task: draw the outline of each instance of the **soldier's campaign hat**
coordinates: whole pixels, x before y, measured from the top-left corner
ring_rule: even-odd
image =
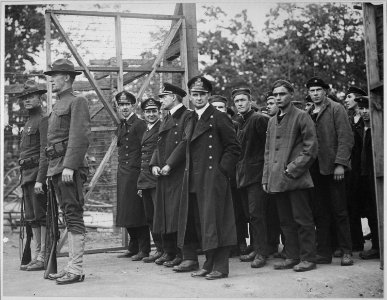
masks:
[[[164,82],[163,85],[163,87],[158,96],[160,97],[161,96],[171,94],[176,94],[182,97],[185,97],[187,94],[183,89],[177,86],[171,84],[167,82]]]
[[[237,88],[232,91],[232,98],[234,98],[238,95],[243,94],[249,96],[251,96],[251,90],[248,88]]]
[[[213,95],[209,97],[209,103],[218,102],[222,102],[226,104],[227,106],[227,100],[224,96],[218,95]]]
[[[149,99],[145,99],[141,104],[141,108],[142,110],[151,109],[155,108],[160,109],[161,105],[160,101],[158,101],[152,98],[147,98]]]
[[[367,96],[367,92],[366,92],[362,89],[358,87],[354,86],[351,86],[347,91],[346,95],[351,94],[351,93],[358,94],[363,96]]]
[[[312,77],[307,81],[306,86],[308,88],[316,86],[322,87],[324,89],[328,89],[330,88],[328,84],[324,82],[324,80],[322,78],[318,77]]]
[[[39,95],[43,94],[47,92],[47,90],[45,89],[40,88],[38,84],[33,80],[27,80],[24,84],[23,89],[24,87],[24,89],[18,97],[19,98],[23,98],[31,94],[39,94]]]
[[[123,104],[135,104],[136,102],[136,97],[131,93],[126,91],[122,91],[118,93],[117,93],[115,97],[116,101],[118,105]]]
[[[189,80],[187,84],[190,91],[193,92],[198,91],[211,93],[212,91],[212,85],[210,81],[204,77],[202,76],[195,76]]]
[[[49,76],[55,73],[67,73],[77,75],[79,75],[83,72],[79,71],[75,71],[75,69],[74,64],[70,61],[66,59],[59,59],[55,61],[54,61],[51,67],[51,70],[44,72],[45,75],[49,75]]]
[[[359,108],[369,108],[369,100],[368,96],[359,96],[361,97],[357,97],[354,99],[357,103]]]

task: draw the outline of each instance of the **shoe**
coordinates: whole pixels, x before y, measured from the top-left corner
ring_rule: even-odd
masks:
[[[302,272],[309,271],[316,268],[316,263],[311,262],[307,261],[301,261],[301,262],[293,267],[293,270],[297,272]]]
[[[61,272],[55,273],[50,273],[47,278],[50,280],[55,280],[62,277],[66,275],[67,272],[64,270],[59,271]]]
[[[27,270],[27,266],[28,267],[36,262],[36,260],[31,260],[28,264],[22,265],[20,266],[20,270],[26,271]]]
[[[298,259],[285,259],[284,261],[274,264],[274,269],[279,270],[290,269],[294,267],[295,265],[299,264],[300,260]]]
[[[342,258],[341,261],[341,266],[349,266],[353,265],[353,261],[351,257],[351,254],[347,253],[344,253]]]
[[[328,257],[319,255],[317,254],[315,259],[315,263],[318,264],[331,264],[332,262],[332,257]]]
[[[253,261],[255,257],[257,254],[256,250],[249,253],[250,254],[245,255],[241,255],[240,257],[240,261],[245,262],[249,262]]]
[[[273,258],[277,258],[286,259],[286,253],[285,255],[284,251],[280,251],[282,252],[277,252],[273,254]]]
[[[26,271],[39,271],[44,270],[44,262],[42,261],[37,260],[36,262],[30,265],[26,268]]]
[[[127,251],[123,254],[117,255],[117,258],[129,258],[137,254],[139,252],[133,252]]]
[[[173,260],[169,261],[165,261],[163,264],[163,266],[170,268],[176,266],[180,264],[183,260],[181,257],[176,256]]]
[[[195,277],[204,277],[211,272],[205,269],[202,269],[198,271],[190,274],[192,275],[190,276]]]
[[[73,283],[80,282],[84,281],[85,276],[84,274],[80,275],[78,275],[71,273],[67,272],[64,276],[57,279],[56,278],[56,283],[59,285],[69,284]]]
[[[364,251],[363,251],[359,253],[359,257],[365,260],[372,259],[376,259],[380,258],[380,251],[377,249],[372,249]]]
[[[266,263],[266,258],[263,256],[259,254],[257,254],[254,259],[252,263],[251,264],[251,268],[259,268],[263,267]]]
[[[208,280],[214,280],[228,277],[228,274],[224,274],[218,271],[212,271],[212,272],[204,276]]]
[[[141,251],[140,252],[132,256],[131,260],[134,261],[140,261],[144,258],[149,256],[149,254],[147,253],[145,253]]]
[[[343,250],[341,249],[336,249],[333,254],[333,257],[342,257],[343,255]]]
[[[169,261],[173,260],[174,257],[170,254],[168,253],[164,253],[161,257],[155,260],[155,263],[158,265],[163,265],[163,263]]]
[[[199,264],[198,261],[192,260],[183,260],[182,263],[176,266],[174,266],[172,270],[176,272],[188,272],[197,270],[199,268]]]
[[[154,262],[163,255],[163,252],[156,250],[157,251],[153,254],[147,257],[145,257],[141,260],[145,263],[152,263]]]

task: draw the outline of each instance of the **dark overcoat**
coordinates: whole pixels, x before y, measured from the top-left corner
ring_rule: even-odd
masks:
[[[309,170],[310,167],[316,158],[318,149],[316,130],[311,118],[306,112],[301,110],[292,105],[289,110],[284,116],[279,124],[277,114],[269,119],[265,148],[265,162],[262,180],[262,184],[267,184],[267,188],[269,193],[285,192],[295,190],[311,188],[314,186]],[[288,168],[289,175],[283,173]]]
[[[260,113],[250,110],[247,114],[243,116],[243,120],[239,126],[237,134],[238,139],[241,145],[242,152],[236,167],[236,171],[237,187],[240,188],[246,187],[254,183],[258,183],[261,184],[264,164],[264,156],[265,150],[266,134],[269,117]]]
[[[161,176],[157,178],[156,193],[156,200],[153,232],[158,233],[170,233],[177,232],[178,226],[178,214],[184,170],[184,161],[173,169],[168,176]],[[159,129],[157,146],[154,152],[150,163],[150,167],[155,166],[164,167],[168,158],[182,139],[184,129],[186,125],[188,117],[191,112],[184,106],[182,106],[171,116],[162,122]]]
[[[151,159],[154,151],[157,145],[159,127],[161,122],[157,121],[150,130],[148,129],[144,132],[141,143],[141,168],[139,177],[137,183],[137,189],[151,189],[156,188],[157,177],[152,174],[149,165]]]
[[[179,212],[178,237],[178,246],[183,248],[188,214],[189,194],[190,190],[195,189],[198,205],[201,231],[200,233],[202,250],[206,251],[212,249],[236,244],[236,231],[233,204],[231,196],[230,180],[241,151],[232,122],[225,113],[219,111],[211,105],[204,111],[195,128],[194,112],[193,112],[185,130],[185,136],[166,163],[173,168],[185,160],[185,169],[182,188],[182,193]]]
[[[118,137],[117,143],[118,147],[117,193],[117,209],[116,226],[129,228],[143,226],[147,224],[146,222],[144,208],[142,200],[137,193],[137,181],[140,173],[141,159],[141,143],[142,137],[146,129],[146,125],[145,121],[140,119],[134,114],[128,120],[126,126],[124,120],[119,124],[116,133]]]

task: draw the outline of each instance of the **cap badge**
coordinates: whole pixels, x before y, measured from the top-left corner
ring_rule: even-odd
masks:
[[[202,82],[201,78],[198,78],[194,83],[194,87],[199,88],[203,88],[203,80]]]

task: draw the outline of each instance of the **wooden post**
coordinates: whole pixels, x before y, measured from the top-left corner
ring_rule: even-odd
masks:
[[[186,28],[187,50],[188,72],[188,77],[189,79],[193,77],[198,75],[198,53],[197,36],[196,13],[196,4],[192,3],[182,3],[183,14],[185,17]]]
[[[120,92],[123,90],[123,72],[122,51],[121,30],[121,18],[119,14],[115,19],[115,32],[116,48],[117,66],[119,67],[119,71],[117,75],[117,91]]]
[[[50,14],[46,12],[45,17],[45,36],[46,66],[46,70],[50,70],[51,68],[51,21]],[[52,85],[47,79],[47,114],[49,114],[52,110]]]
[[[384,189],[383,185],[384,181],[383,162],[384,164],[383,140],[384,136],[383,131],[383,82],[380,75],[378,55],[378,42],[382,44],[382,40],[378,40],[378,36],[375,10],[378,6],[373,5],[369,3],[363,3],[363,18],[365,39],[365,51],[367,75],[369,100],[370,100],[370,115],[373,155],[376,197],[379,235],[379,243],[381,263],[380,267],[383,269],[384,257],[383,253],[384,249],[384,200],[383,195]],[[383,4],[378,7],[383,10]],[[379,37],[383,39],[383,33]],[[383,18],[381,18],[380,22],[383,22]]]

